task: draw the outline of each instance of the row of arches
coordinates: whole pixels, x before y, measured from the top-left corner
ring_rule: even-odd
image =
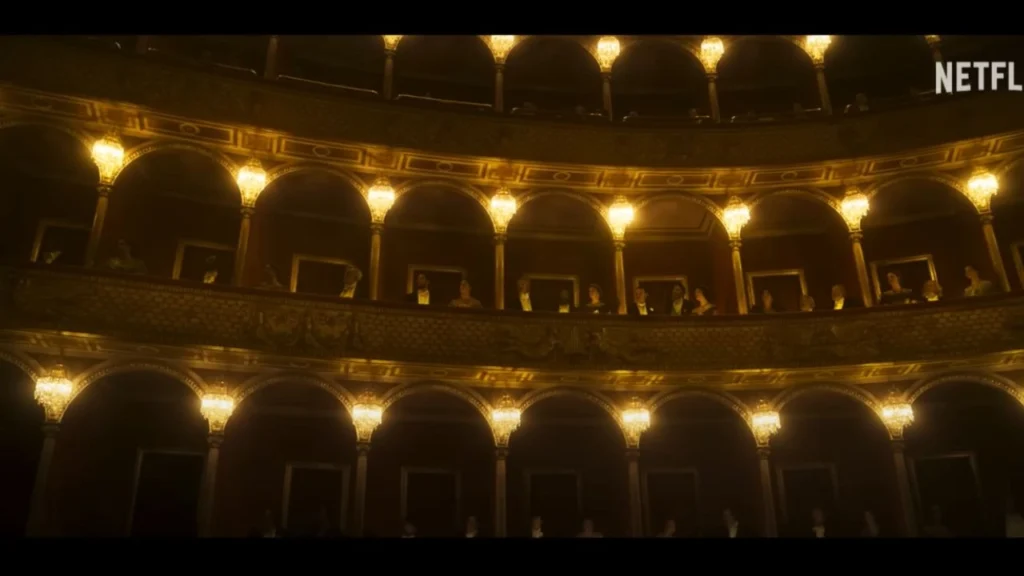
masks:
[[[66,534],[138,534],[146,498],[131,472],[141,449],[199,450],[205,431],[194,392],[166,373],[122,371],[98,380],[68,411],[58,445],[54,471],[59,494],[53,502],[56,526]],[[337,395],[321,386],[272,386],[268,376],[263,387],[248,394],[225,433],[218,478],[215,534],[243,536],[269,507],[281,520],[291,505],[290,529],[299,530],[298,499],[282,500],[281,471],[292,469],[292,491],[301,489],[299,464],[314,462],[355,462],[355,434],[346,412],[335,410]],[[756,460],[746,423],[735,411],[707,394],[662,395],[657,421],[639,447],[646,487],[645,533],[653,534],[672,513],[687,532],[713,530],[721,507],[731,506],[743,522],[760,526]],[[549,536],[570,535],[578,529],[579,517],[553,508],[542,492],[564,490],[554,479],[541,481],[538,475],[581,469],[582,504],[578,513],[592,517],[607,535],[625,534],[627,488],[620,458],[625,446],[617,426],[595,397],[563,389],[566,394],[537,393],[508,449],[509,535],[524,535],[531,514],[545,509]],[[493,449],[486,420],[461,392],[442,385],[421,385],[415,393],[397,396],[372,441],[367,498],[367,531],[377,535],[397,534],[401,518],[420,514],[422,535],[440,535],[413,501],[422,496],[414,488],[399,489],[399,470],[461,469],[462,516],[475,514],[483,526],[491,525]],[[869,406],[834,387],[815,386],[784,396],[783,428],[772,441],[773,466],[787,474],[809,459],[838,459],[841,492],[859,507],[871,508],[892,534],[899,523],[888,454],[889,437]],[[907,432],[907,450],[931,445],[930,434],[947,435],[945,410],[979,403],[986,411],[1000,403],[989,396],[964,395],[966,390],[995,390],[992,375],[968,374],[918,382],[918,422]],[[781,526],[802,524],[805,502],[793,498],[801,474],[791,474],[789,491],[776,488]],[[660,485],[668,481],[679,482],[699,472],[698,508],[673,501]],[[6,418],[5,443],[34,437],[26,427],[40,425],[39,412],[32,417]],[[27,384],[5,363],[5,391],[19,390],[17,402],[4,403],[5,410],[25,410]],[[974,421],[1013,425],[1013,413],[1020,422],[1020,402],[1005,402],[1009,420],[990,412]],[[1012,446],[996,446],[979,458],[992,465],[994,452],[1014,454]],[[11,468],[4,481],[11,485],[29,466]],[[125,517],[134,506],[135,524],[125,528]],[[523,478],[532,476],[535,492],[531,494]],[[302,382],[298,376],[274,384]],[[999,475],[1012,474],[1010,462]],[[1010,429],[999,432],[1013,439]]]

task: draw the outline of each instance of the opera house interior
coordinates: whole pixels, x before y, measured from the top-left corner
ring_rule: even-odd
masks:
[[[0,41],[0,433],[0,534],[11,536],[668,537],[1005,536],[1024,502],[1024,108],[1014,92],[934,93],[936,61],[1013,61],[1024,54],[1022,39],[993,36],[3,36]]]

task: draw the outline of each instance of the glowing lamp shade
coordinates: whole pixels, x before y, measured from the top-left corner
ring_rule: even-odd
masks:
[[[940,43],[941,39],[939,35],[925,35],[926,42],[930,45],[935,45]]]
[[[914,419],[914,414],[912,406],[894,392],[889,396],[881,407],[880,412],[882,420],[885,425],[893,436],[897,438],[901,437],[905,428],[913,423]]]
[[[396,193],[390,182],[386,176],[379,176],[367,191],[367,201],[371,216],[373,222],[379,224],[384,222],[386,215],[393,205],[396,198]]]
[[[373,432],[381,423],[384,410],[382,406],[371,397],[367,395],[360,399],[359,403],[355,404],[352,409],[352,421],[357,433],[357,439],[361,442],[368,442]]]
[[[101,182],[104,184],[111,184],[124,164],[125,151],[118,137],[114,134],[110,134],[96,141],[92,146],[91,155],[93,161],[97,166]]]
[[[606,36],[599,39],[597,46],[596,54],[599,65],[603,72],[610,72],[615,61],[620,54],[621,48],[619,40],[613,36]]]
[[[851,189],[845,196],[841,204],[841,212],[844,219],[852,230],[856,230],[860,228],[862,219],[866,216],[869,211],[870,205],[868,197],[857,189]]]
[[[403,36],[401,35],[382,35],[386,51],[392,51],[396,49]]]
[[[989,210],[992,197],[998,193],[999,189],[999,182],[996,176],[989,172],[984,170],[978,170],[969,180],[967,186],[967,194],[972,203],[981,211],[985,211]]]
[[[635,215],[634,208],[624,196],[618,196],[608,210],[607,219],[614,238],[620,241],[624,236],[625,232],[629,225],[633,222]]]
[[[502,186],[491,199],[489,211],[496,230],[500,232],[506,231],[509,223],[514,216],[517,210],[517,202],[508,189]]]
[[[222,433],[235,408],[235,402],[233,398],[225,393],[221,392],[205,394],[202,398],[200,410],[204,418],[208,421],[211,432],[217,434]]]
[[[767,445],[771,437],[781,429],[781,421],[779,413],[762,401],[759,404],[757,409],[751,416],[751,425],[758,445],[763,446]]]
[[[490,48],[494,57],[497,62],[502,63],[504,62],[514,45],[517,37],[513,35],[490,35]]]
[[[651,416],[650,412],[642,403],[638,398],[632,398],[629,405],[621,414],[621,418],[623,429],[630,444],[634,446],[638,445],[641,435],[650,428],[651,422]]]
[[[825,55],[832,41],[832,37],[828,35],[809,35],[805,37],[804,45],[804,49],[815,64],[823,64],[825,59]]]
[[[63,366],[58,364],[46,375],[37,379],[34,391],[34,398],[44,409],[46,420],[50,422],[58,422],[61,418],[71,399],[74,389],[73,383],[69,379]]]
[[[717,37],[707,37],[701,42],[699,58],[707,73],[710,74],[716,72],[718,64],[724,54],[725,49],[723,41]]]
[[[504,395],[499,401],[498,405],[491,411],[490,418],[490,424],[497,440],[499,445],[507,445],[509,439],[512,433],[519,427],[521,419],[521,410],[514,403],[510,396]]]
[[[749,207],[737,197],[731,197],[723,213],[723,221],[727,232],[731,238],[738,238],[744,226],[750,221],[751,215]]]
[[[259,196],[266,186],[267,180],[267,175],[258,159],[252,157],[246,165],[239,169],[236,180],[242,199],[243,206],[250,207],[254,207]]]

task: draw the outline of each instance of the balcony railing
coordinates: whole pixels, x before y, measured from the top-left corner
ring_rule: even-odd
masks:
[[[762,369],[948,359],[1024,348],[1024,298],[1012,295],[904,307],[753,317],[642,318],[486,311],[343,300],[273,291],[222,287],[54,267],[0,268],[4,277],[0,327],[18,330],[62,330],[91,334],[140,344],[224,346],[306,358],[338,357],[484,366],[672,371]]]

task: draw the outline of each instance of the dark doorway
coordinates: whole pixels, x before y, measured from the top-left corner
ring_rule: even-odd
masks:
[[[282,519],[282,524],[290,534],[305,536],[326,536],[320,533],[326,529],[328,534],[344,532],[348,498],[349,470],[333,464],[325,463],[287,463],[285,471]],[[322,515],[326,511],[329,526],[322,526]]]
[[[401,488],[402,517],[415,526],[419,537],[454,537],[460,533],[460,508],[461,478],[458,472],[449,470],[418,468],[402,468]]]
[[[573,537],[581,530],[581,479],[579,473],[574,471],[534,471],[526,472],[526,482],[529,510],[527,518],[539,516],[543,519],[543,532],[546,537]]]
[[[777,468],[777,486],[781,502],[784,530],[784,534],[791,537],[812,537],[812,521],[811,516],[813,508],[821,508],[825,515],[826,525],[830,532],[829,536],[841,534],[841,528],[837,525],[840,519],[837,517],[838,491],[837,473],[834,464],[809,464]]]
[[[922,458],[918,458],[913,461],[913,471],[920,509],[919,513],[920,521],[927,525],[931,519],[931,509],[936,506],[941,510],[943,522],[954,537],[980,537],[985,536],[983,513],[980,495],[976,462],[973,453],[959,453]]]
[[[695,469],[656,469],[644,472],[643,486],[645,499],[644,503],[648,535],[658,534],[663,528],[666,520],[673,519],[676,523],[677,535],[681,537],[695,537],[700,535],[698,501],[698,476]]]
[[[203,454],[150,451],[141,451],[137,466],[130,535],[142,537],[196,537],[200,486],[205,463]]]

